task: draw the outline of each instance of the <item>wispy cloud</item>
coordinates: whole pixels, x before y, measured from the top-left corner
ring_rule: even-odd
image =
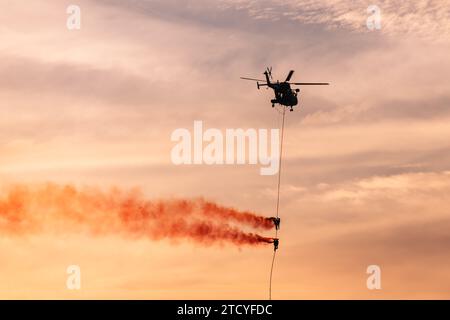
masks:
[[[381,0],[369,3],[367,1],[333,0],[318,1],[308,0],[304,1],[292,0],[285,1],[275,0],[254,1],[244,0],[221,0],[222,8],[226,9],[245,10],[251,18],[275,21],[286,19],[308,24],[322,24],[329,28],[342,28],[358,32],[367,32],[366,19],[371,14],[366,11],[369,5],[377,5],[381,10],[382,25],[381,32],[390,35],[401,36],[407,34],[414,34],[437,40],[448,40],[450,33],[450,10],[448,4],[444,1],[417,1]]]

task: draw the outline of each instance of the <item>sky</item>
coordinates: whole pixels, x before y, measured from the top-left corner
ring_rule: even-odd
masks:
[[[450,259],[446,251],[450,246],[450,95],[447,76],[450,72],[450,1],[415,1],[285,0],[136,0],[16,1],[0,0],[3,9],[0,14],[0,199],[6,198],[11,186],[72,185],[81,188],[133,190],[138,187],[144,199],[204,198],[222,205],[267,216],[275,215],[277,176],[261,176],[256,165],[174,165],[171,160],[171,133],[178,128],[192,129],[194,120],[201,120],[206,128],[278,128],[282,117],[271,107],[272,91],[256,90],[255,84],[238,79],[242,76],[261,77],[266,67],[272,66],[274,79],[283,79],[291,69],[295,70],[293,81],[332,83],[327,87],[301,87],[299,107],[286,115],[280,207],[281,224],[280,245],[275,264],[272,297],[276,299],[407,299],[450,298]],[[272,246],[203,245],[192,241],[122,237],[116,234],[97,235],[69,232],[0,235],[0,298],[76,299],[80,298],[171,299],[267,299]],[[81,290],[66,289],[66,267],[73,264],[81,267]],[[66,8],[73,3],[81,8],[81,30],[68,30]],[[367,266],[378,265],[381,271],[381,290],[367,290]],[[369,4],[380,7],[381,29],[369,30],[366,25]],[[32,211],[38,220],[40,211]],[[0,220],[1,231],[6,221]]]

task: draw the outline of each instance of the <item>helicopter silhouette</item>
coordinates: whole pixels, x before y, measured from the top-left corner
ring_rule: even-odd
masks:
[[[283,106],[290,107],[290,111],[293,111],[293,107],[298,104],[298,100],[297,96],[300,91],[297,87],[294,91],[291,87],[291,85],[329,85],[329,83],[295,82],[290,82],[291,79],[294,73],[294,70],[291,70],[283,82],[276,81],[276,82],[270,81],[273,80],[272,73],[272,67],[266,69],[264,73],[266,80],[243,77],[240,79],[247,80],[256,81],[258,90],[261,87],[265,86],[274,90],[275,98],[271,100],[272,106],[273,108],[277,103]]]

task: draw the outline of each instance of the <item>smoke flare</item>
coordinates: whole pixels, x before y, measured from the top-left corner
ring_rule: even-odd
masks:
[[[144,199],[138,189],[125,192],[115,188],[105,191],[95,188],[78,189],[69,185],[48,184],[38,187],[19,185],[7,189],[0,197],[0,235],[16,235],[46,233],[87,233],[97,235],[119,234],[126,237],[143,238],[158,240],[163,238],[192,240],[201,244],[223,243],[227,242],[239,245],[253,245],[272,242],[272,239],[242,230],[243,227],[266,230],[272,228],[273,224],[270,220],[254,213],[221,206],[203,199],[175,199],[151,201]]]

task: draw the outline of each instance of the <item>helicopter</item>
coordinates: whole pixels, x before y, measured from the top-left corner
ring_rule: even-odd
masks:
[[[290,82],[291,79],[294,73],[294,70],[291,70],[286,77],[285,81],[281,82],[277,80],[276,82],[270,81],[273,80],[272,73],[272,67],[268,67],[264,73],[266,79],[264,80],[244,77],[240,79],[247,80],[256,81],[258,90],[261,87],[265,86],[274,90],[275,98],[271,100],[272,107],[275,107],[275,104],[279,104],[283,106],[290,107],[290,111],[293,111],[293,107],[297,105],[298,101],[297,95],[298,95],[300,91],[297,87],[295,90],[291,89],[291,85],[329,85],[329,83],[296,82]]]

